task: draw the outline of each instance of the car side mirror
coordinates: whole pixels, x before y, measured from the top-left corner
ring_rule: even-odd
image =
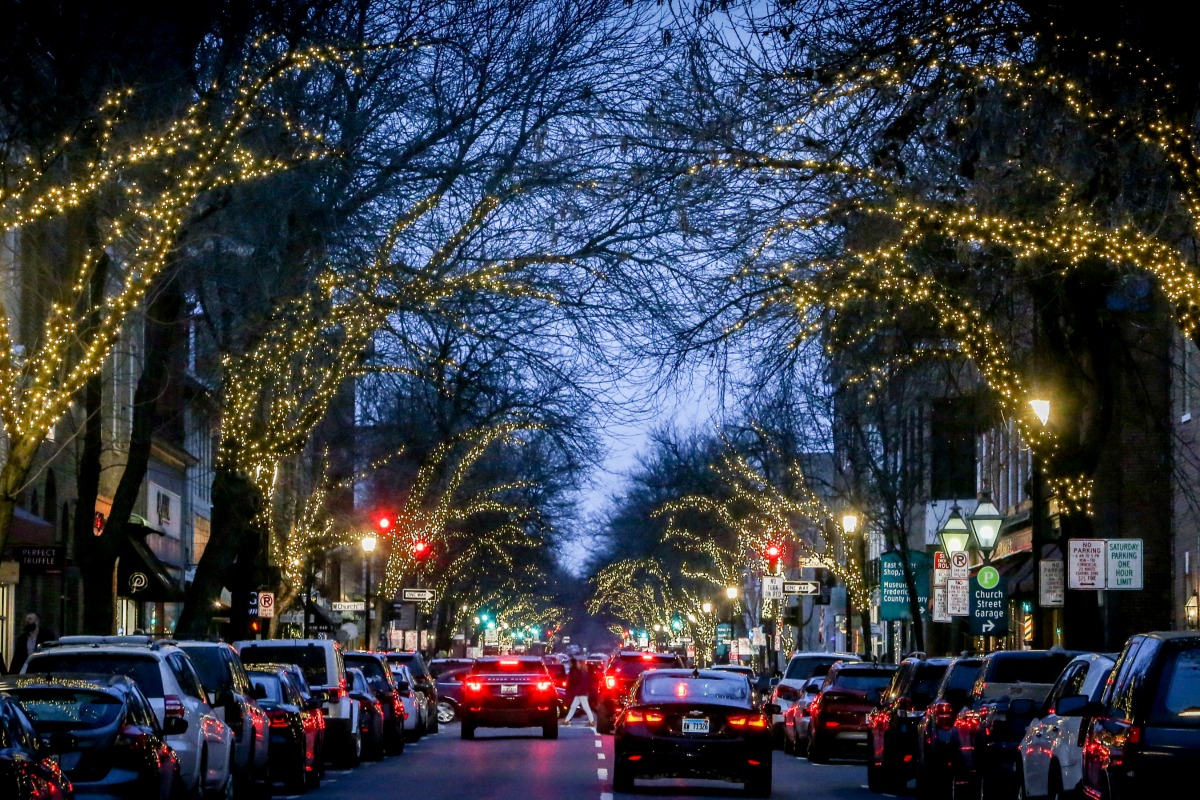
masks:
[[[781,713],[781,708],[779,704],[775,703],[766,703],[763,707],[763,713],[769,716],[777,715]]]
[[[184,733],[188,730],[189,723],[186,718],[178,717],[167,717],[162,728],[165,735],[179,735]]]
[[[410,684],[406,681],[400,681],[396,683],[397,691],[402,693],[410,691]]]
[[[805,692],[806,694],[815,696],[820,693],[820,687],[815,685],[810,685],[806,687]]]
[[[1102,703],[1090,701],[1086,695],[1070,695],[1059,699],[1054,710],[1057,715],[1065,717],[1083,717],[1100,716],[1103,711]]]

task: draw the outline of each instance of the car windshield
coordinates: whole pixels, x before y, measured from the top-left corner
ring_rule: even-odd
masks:
[[[269,673],[261,673],[249,672],[248,677],[254,687],[263,691],[264,695],[260,701],[269,704],[282,703],[282,692],[279,675]]]
[[[244,665],[269,663],[297,664],[303,671],[308,684],[321,686],[333,683],[327,676],[326,655],[324,649],[314,646],[289,646],[253,645],[243,647],[240,656]]]
[[[231,687],[232,683],[231,676],[217,647],[193,647],[181,646],[192,662],[201,680],[202,686],[209,691],[222,691]]]
[[[518,673],[544,672],[546,668],[542,661],[521,659],[501,659],[494,661],[477,661],[471,670],[475,674],[489,674],[509,672]]]
[[[159,662],[153,657],[121,654],[85,653],[62,653],[36,654],[29,659],[26,666],[26,673],[94,673],[114,675],[124,675],[134,680],[146,696],[152,698],[161,698],[164,694]]]
[[[791,659],[784,675],[784,679],[795,680],[804,680],[816,674],[818,669],[822,667],[828,667],[840,659],[834,656],[798,656]]]
[[[381,682],[385,685],[378,688],[390,688],[391,669],[385,667],[378,658],[371,656],[348,655],[344,656],[345,664],[361,670],[373,687]]]
[[[735,678],[725,678],[705,677],[697,678],[675,675],[651,675],[643,679],[640,696],[643,702],[649,703],[668,702],[703,702],[742,706],[748,706],[750,693],[748,684],[743,680]]]
[[[1164,665],[1160,687],[1151,717],[1152,724],[1194,728],[1200,726],[1200,647],[1193,647],[1173,652]]]
[[[121,714],[123,707],[121,700],[105,693],[81,690],[50,688],[28,688],[9,691],[17,698],[40,734],[63,730],[93,730],[106,727],[114,723]]]
[[[868,669],[845,670],[838,672],[833,679],[825,688],[829,689],[854,692],[867,692],[877,689],[881,690],[889,686],[895,670]]]

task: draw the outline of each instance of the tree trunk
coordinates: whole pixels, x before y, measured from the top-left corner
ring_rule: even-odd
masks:
[[[195,578],[186,591],[185,604],[176,629],[176,635],[181,638],[205,638],[210,634],[215,606],[223,590],[231,581],[231,577],[245,538],[258,535],[252,524],[264,500],[252,483],[244,476],[224,466],[217,466],[213,484],[213,512],[211,537],[197,568]]]
[[[83,397],[84,415],[83,443],[77,475],[78,500],[76,505],[74,527],[83,583],[82,592],[84,601],[82,614],[83,632],[91,634],[112,634],[114,627],[113,573],[118,555],[114,529],[110,529],[106,522],[100,535],[96,535],[96,508],[101,470],[103,381],[100,376],[95,376],[87,381]]]

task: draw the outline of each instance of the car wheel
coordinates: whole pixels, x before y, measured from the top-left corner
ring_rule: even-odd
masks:
[[[232,771],[227,769],[226,777],[222,785],[216,789],[210,792],[206,792],[206,800],[234,800],[235,796],[234,785],[234,777]],[[232,754],[231,752],[229,764],[232,765]]]
[[[873,759],[868,761],[867,766],[867,785],[870,792],[877,793],[883,793],[887,791],[887,782],[881,766],[874,764]]]
[[[308,789],[319,789],[321,785],[323,771],[320,765],[320,759],[321,755],[319,751],[314,751],[314,759],[311,770],[307,770],[305,777],[306,785]]]
[[[794,740],[785,735],[782,744],[782,752],[786,755],[794,755],[795,751]]]
[[[630,793],[634,791],[634,776],[631,768],[619,753],[614,760],[613,773],[613,788],[615,792]]]
[[[303,793],[310,785],[306,768],[303,747],[294,760],[294,766],[290,769],[287,777],[284,782],[285,789],[289,794],[294,793]]]
[[[747,796],[751,797],[762,798],[769,797],[772,792],[772,774],[769,765],[764,765],[747,775],[744,786],[744,791]]]
[[[558,738],[558,730],[559,732],[557,716],[551,718],[548,722],[544,723],[542,727],[542,735],[544,739],[549,739],[553,740]]]
[[[460,730],[460,737],[464,740],[471,740],[475,738],[475,731],[476,727],[474,722],[463,719]]]
[[[1071,796],[1063,790],[1062,781],[1062,768],[1055,760],[1050,766],[1050,773],[1048,777],[1048,789],[1047,800],[1067,800]]]
[[[187,794],[193,800],[202,800],[206,797],[205,784],[207,773],[207,765],[208,761],[207,750],[205,747],[201,752],[198,771],[195,784]]]
[[[447,724],[453,721],[457,715],[456,709],[451,701],[439,699],[437,707],[437,721],[442,724]]]
[[[814,764],[826,764],[830,761],[825,748],[821,746],[819,740],[814,737],[809,740],[807,751],[807,759]]]
[[[430,734],[437,734],[439,731],[440,713],[439,704],[435,704],[432,709],[433,713],[427,717],[427,728],[426,732]]]

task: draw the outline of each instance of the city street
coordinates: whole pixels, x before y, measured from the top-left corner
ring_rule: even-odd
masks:
[[[609,800],[636,795],[613,792],[610,769],[613,752],[613,737],[599,736],[584,726],[561,727],[558,741],[542,740],[537,729],[480,729],[475,741],[461,741],[457,724],[444,725],[441,733],[409,745],[403,754],[377,763],[366,762],[355,771],[329,771],[321,788],[306,796],[323,800],[368,800],[399,795],[424,800],[460,800],[467,797],[482,800]],[[806,800],[863,800],[872,796],[865,786],[865,768],[859,763],[844,762],[821,766],[775,751],[773,796],[782,798],[804,796]],[[715,781],[638,780],[636,796],[687,798],[742,797],[741,785]]]

